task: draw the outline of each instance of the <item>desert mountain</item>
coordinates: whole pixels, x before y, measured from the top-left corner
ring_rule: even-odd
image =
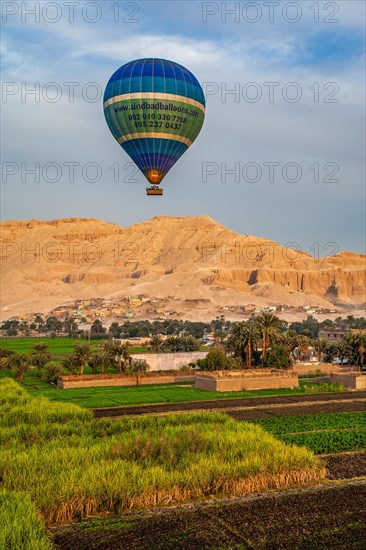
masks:
[[[303,252],[298,252],[266,239],[235,233],[206,216],[198,217],[156,217],[146,222],[125,228],[95,219],[68,218],[51,221],[10,221],[1,223],[1,309],[5,317],[26,312],[46,312],[58,305],[74,300],[100,297],[114,299],[130,296],[142,296],[193,306],[192,300],[216,306],[255,304],[259,306],[270,305],[312,306],[330,308],[336,306],[359,305],[365,302],[365,256],[346,252],[318,260]]]

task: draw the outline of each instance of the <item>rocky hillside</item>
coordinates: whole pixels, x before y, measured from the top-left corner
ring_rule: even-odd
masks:
[[[100,297],[108,298],[141,295],[172,300],[177,303],[195,299],[217,306],[253,304],[264,305],[288,304],[294,306],[308,305],[330,307],[336,305],[359,305],[365,302],[365,256],[344,252],[328,258],[317,260],[303,252],[295,252],[267,239],[234,233],[207,216],[197,217],[156,217],[146,222],[125,228],[95,219],[68,218],[51,221],[12,221],[0,223],[1,231],[2,277],[1,308],[3,312],[21,313],[28,311],[45,311],[70,300]]]

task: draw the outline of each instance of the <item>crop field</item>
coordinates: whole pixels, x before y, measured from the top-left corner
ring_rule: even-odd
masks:
[[[327,454],[351,451],[366,450],[366,412],[363,411],[354,413],[324,414],[288,416],[285,418],[268,418],[252,421],[285,442],[306,447],[317,454]]]
[[[51,402],[43,396],[35,397],[13,380],[1,378],[0,386],[0,547],[34,550],[95,548],[99,550],[158,549],[216,549],[315,548],[315,541],[324,540],[324,548],[335,540],[344,541],[346,548],[361,549],[363,508],[353,511],[363,488],[337,486],[333,497],[330,490],[312,494],[311,485],[322,483],[329,474],[325,459],[315,455],[324,451],[307,441],[301,441],[301,448],[290,437],[357,433],[365,429],[366,413],[326,414],[259,419],[252,422],[239,422],[222,413],[193,413],[151,417],[146,416],[96,420],[90,411],[70,403]],[[219,503],[210,508],[199,502],[266,492],[302,486],[299,494],[286,496],[288,492],[268,493],[267,497],[225,505]],[[334,479],[342,479],[350,470],[342,455],[333,455]],[[192,510],[140,513],[146,509],[160,508],[191,501]],[[364,475],[365,452],[354,455],[353,474]],[[286,529],[286,540],[280,546],[278,536]],[[357,447],[357,438],[350,441],[349,446]],[[314,535],[314,521],[321,526]],[[112,515],[115,519],[95,519]],[[311,402],[316,396],[303,396]],[[337,497],[337,509],[331,509]]]
[[[127,387],[118,386],[102,387],[74,388],[62,390],[48,383],[42,378],[38,378],[35,369],[24,374],[24,379],[18,382],[30,395],[46,397],[52,401],[69,402],[87,408],[116,407],[154,404],[194,402],[220,400],[278,396],[293,396],[300,395],[305,396],[307,392],[306,388],[309,384],[300,382],[300,388],[288,389],[287,388],[230,392],[220,392],[200,390],[194,387],[192,383],[185,383],[131,386]],[[344,391],[340,388],[319,385],[317,389],[323,395],[334,392]],[[0,369],[0,378],[14,378],[14,374],[11,370]],[[350,392],[345,391],[346,395]]]
[[[239,495],[276,488],[317,482],[325,477],[325,464],[306,449],[287,445],[257,426],[237,422],[222,414],[171,415],[167,417],[96,421],[88,410],[69,404],[51,403],[45,397],[33,398],[11,379],[1,379],[0,384],[0,464],[1,488],[6,507],[12,495],[27,494],[47,524],[78,520],[89,515],[111,513],[120,514],[128,511],[229,495]]]
[[[0,548],[4,550],[51,550],[52,546],[47,536],[45,527],[38,515],[37,510],[35,506],[28,495],[16,493],[11,493],[0,490]]]
[[[40,337],[38,338],[4,338],[0,339],[0,346],[7,349],[21,353],[29,353],[34,345],[37,343],[46,343],[49,347],[50,354],[63,356],[69,354],[73,351],[73,347],[77,344],[84,343],[87,341],[79,338],[44,338]],[[102,342],[102,340],[91,340],[90,344],[94,347]]]
[[[89,342],[87,340],[78,338],[48,338],[37,337],[33,338],[0,338],[0,347],[21,353],[26,354],[31,352],[34,344],[41,343],[47,344],[52,355],[52,361],[57,363],[72,353],[75,345],[85,343],[89,343],[94,351],[106,340],[93,339]],[[147,347],[137,347],[131,346],[129,349],[131,353],[143,353],[147,351]],[[86,367],[85,373],[91,372],[90,368]]]
[[[341,484],[262,495],[254,498],[210,504],[182,509],[168,510],[158,513],[142,514],[102,520],[91,520],[82,524],[59,527],[52,532],[54,542],[58,550],[165,550],[354,550],[364,550],[366,537],[366,483],[357,482],[345,485]]]

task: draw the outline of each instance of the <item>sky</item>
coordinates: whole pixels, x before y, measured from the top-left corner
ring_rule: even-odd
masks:
[[[1,219],[50,219],[70,217],[96,218],[126,226],[158,216],[188,216],[207,215],[235,231],[268,238],[283,244],[294,243],[307,253],[347,250],[364,253],[365,231],[365,3],[361,1],[235,2],[167,1],[78,1],[2,2],[2,73],[1,126],[2,148]],[[111,75],[124,63],[142,57],[161,57],[181,63],[197,76],[208,100],[205,122],[198,139],[164,178],[164,197],[146,197],[146,181],[110,133],[103,115],[102,94]]]

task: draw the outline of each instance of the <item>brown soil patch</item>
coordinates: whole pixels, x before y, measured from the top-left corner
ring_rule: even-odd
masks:
[[[257,409],[245,409],[229,410],[225,411],[228,415],[237,420],[248,420],[256,418],[276,417],[300,415],[331,413],[356,412],[365,410],[365,403],[358,401],[351,401],[347,402],[333,401],[335,402],[320,403],[303,406],[301,404],[297,407],[277,407]]]
[[[93,409],[95,418],[103,418],[150,414],[158,414],[204,410],[213,410],[226,412],[225,409],[243,409],[243,419],[256,418],[271,415],[280,416],[302,414],[314,414],[320,412],[342,412],[361,411],[366,409],[366,392],[339,393],[319,394],[237,399],[214,400],[193,402],[173,403],[153,405],[133,406]],[[286,405],[293,405],[299,403],[298,407],[291,406],[286,409]],[[272,411],[268,408],[271,404],[275,406]],[[277,405],[283,405],[282,409]],[[300,407],[302,402],[304,406]],[[257,407],[266,407],[260,409]]]
[[[301,489],[218,503],[179,508],[106,520],[97,520],[53,530],[54,543],[59,550],[217,550],[278,550],[327,550],[331,549],[364,550],[366,537],[366,483],[358,482],[345,485],[335,484],[307,489]]]
[[[346,453],[331,455],[326,457],[327,465],[327,479],[345,479],[366,476],[366,452],[358,452],[356,453]]]

